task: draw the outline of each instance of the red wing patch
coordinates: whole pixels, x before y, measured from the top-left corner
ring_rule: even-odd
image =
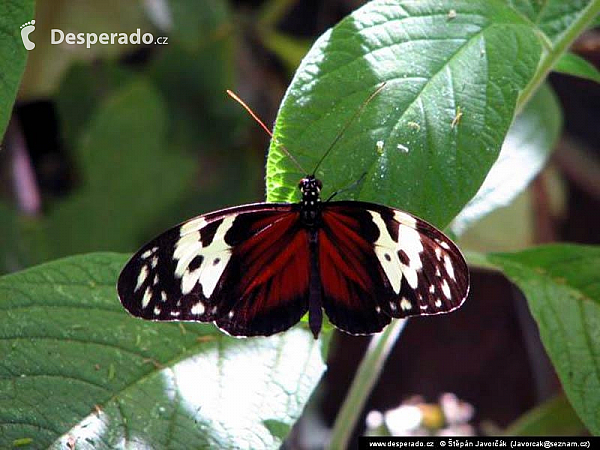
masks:
[[[377,234],[377,230],[366,211],[352,210],[351,214],[333,207],[334,202],[323,211],[323,225],[318,235],[320,276],[323,290],[323,307],[330,321],[338,328],[352,334],[366,334],[379,331],[390,322],[390,315],[381,305],[382,296],[386,299],[385,276],[380,268],[373,250],[372,242]]]
[[[310,264],[308,233],[300,224],[297,213],[290,213],[265,227],[258,233],[234,246],[230,265],[225,274],[221,296],[227,303],[232,305],[225,316],[216,321],[217,326],[232,335],[269,335],[286,329],[298,322],[308,309],[309,276]],[[241,221],[238,226],[252,228],[255,224],[246,224]],[[239,280],[234,282],[228,284],[228,280]]]

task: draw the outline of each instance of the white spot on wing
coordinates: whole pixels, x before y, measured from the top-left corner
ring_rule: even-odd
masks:
[[[445,242],[444,241],[440,242],[441,247],[445,248],[446,250],[450,250],[450,246]]]
[[[412,289],[416,289],[418,285],[418,276],[416,270],[409,266],[403,265],[405,264],[400,264],[402,271],[403,274],[407,281],[409,285]]]
[[[174,317],[178,317],[180,315],[180,311],[170,311],[170,315]]]
[[[447,299],[450,299],[451,297],[451,293],[447,280],[443,280],[442,287],[442,291],[444,295]]]
[[[200,217],[195,219],[190,220],[181,226],[180,231],[180,236],[183,236],[189,233],[196,232],[203,228],[208,224],[204,217]]]
[[[379,212],[369,211],[375,224],[380,232],[379,237],[374,244],[374,249],[377,257],[392,287],[393,291],[397,294],[400,292],[402,277],[401,263],[398,256],[397,251],[398,244],[394,241],[389,233],[385,224]],[[391,260],[386,259],[386,254]]]
[[[401,224],[402,224],[414,229],[416,228],[416,224],[417,222],[415,218],[408,214],[401,211],[396,210],[394,214],[394,219]]]
[[[229,319],[233,318],[234,314],[234,311],[233,310],[228,313],[228,318],[231,318]]]
[[[438,299],[435,301],[435,305],[437,308],[441,307],[442,303],[440,299]]]
[[[152,297],[152,291],[150,287],[148,286],[145,291],[142,300],[142,308],[146,308],[150,302],[150,301]]]
[[[378,306],[376,306],[375,309],[377,313],[380,313],[381,312],[381,308]]]
[[[450,258],[447,254],[444,258],[444,264],[447,272],[451,279],[455,280],[455,275],[454,270],[451,259]]]
[[[390,309],[393,311],[396,311],[397,307],[395,303],[394,302],[390,302],[389,305],[390,305]]]
[[[202,222],[206,223],[205,219],[195,219],[199,222],[192,226],[190,222],[183,227],[187,227],[187,234],[181,236],[175,247],[174,258],[178,260],[175,272],[176,277],[181,278],[181,290],[183,295],[192,291],[196,284],[200,283],[203,295],[207,298],[211,296],[231,256],[231,248],[225,241],[224,236],[230,228],[236,216],[226,216],[217,229],[210,245],[203,247],[200,234],[196,229]],[[196,256],[203,256],[202,264],[193,271],[189,271],[189,265]]]
[[[421,310],[427,310],[429,306],[426,304],[421,304],[420,307]]]
[[[156,255],[152,257],[151,262],[151,266],[153,269],[157,266],[158,262],[158,258]]]
[[[146,265],[143,265],[141,269],[139,274],[138,275],[136,286],[134,290],[134,292],[135,292],[140,289],[140,288],[146,279],[148,275],[148,269]]]
[[[166,291],[161,291],[161,299],[163,302],[167,300],[167,296],[165,292]]]
[[[155,306],[154,311],[153,311],[155,315],[158,315],[156,316],[160,315],[161,309],[157,306]]]
[[[155,253],[158,249],[158,247],[156,246],[144,252],[141,256],[142,259],[146,259]]]
[[[429,293],[434,294],[435,292],[435,285],[431,284],[433,285],[430,285],[429,289]]]
[[[202,302],[198,302],[192,307],[190,312],[195,315],[200,315],[204,314],[205,310],[205,308]]]
[[[206,298],[211,296],[231,256],[231,247],[226,243],[224,238],[226,233],[231,227],[236,216],[228,216],[223,221],[216,232],[211,245],[202,250],[204,259],[199,269],[202,270],[199,279],[202,286],[203,293]],[[215,257],[219,258],[218,263],[214,263]]]
[[[194,233],[189,233],[181,237],[177,242],[175,246],[175,250],[173,256],[178,262],[175,271],[175,277],[182,278],[190,263],[199,253],[202,247],[202,244],[200,240],[200,232],[192,232]]]
[[[393,240],[380,214],[373,211],[369,211],[375,224],[378,228],[380,232],[379,238],[375,243],[375,251],[379,261],[395,293],[398,294],[401,288],[402,277],[404,276],[411,288],[416,289],[418,285],[418,276],[417,272],[422,268],[422,262],[419,254],[423,251],[420,233],[415,229],[417,223],[415,218],[403,212],[399,211],[394,211],[394,219],[399,223],[398,228],[398,243]],[[408,265],[404,265],[400,260],[398,254],[398,250],[402,250],[408,258]]]
[[[407,311],[411,309],[412,307],[412,305],[410,301],[404,297],[401,300],[400,305],[403,311]]]
[[[402,249],[406,254],[408,258],[410,267],[415,271],[419,270],[422,266],[422,263],[420,255],[423,251],[423,246],[419,232],[407,225],[400,224],[398,228],[398,243],[399,249]]]

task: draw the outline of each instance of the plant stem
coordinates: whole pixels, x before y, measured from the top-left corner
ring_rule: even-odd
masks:
[[[600,0],[594,0],[586,7],[578,18],[553,44],[550,48],[546,50],[541,59],[537,70],[533,78],[520,95],[516,107],[516,113],[518,114],[544,81],[556,63],[562,55],[579,35],[583,32],[600,12]]]
[[[334,424],[328,448],[333,450],[344,449],[348,447],[348,441],[356,425],[358,418],[392,348],[405,325],[406,320],[394,320],[382,333],[373,336],[358,369],[348,393]]]

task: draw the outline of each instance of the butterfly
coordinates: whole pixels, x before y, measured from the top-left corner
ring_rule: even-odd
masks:
[[[238,206],[198,216],[170,229],[143,246],[127,263],[119,276],[117,288],[121,303],[132,315],[150,320],[214,322],[218,328],[233,336],[268,336],[293,327],[307,312],[309,326],[315,338],[320,334],[324,312],[332,324],[344,332],[359,335],[379,332],[394,318],[445,313],[461,306],[469,291],[469,271],[460,250],[449,238],[429,223],[401,210],[369,202],[321,200],[322,182],[313,175],[308,175],[299,182],[301,197],[300,203],[260,203]]]

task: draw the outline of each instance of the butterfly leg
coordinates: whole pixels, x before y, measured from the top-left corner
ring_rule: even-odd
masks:
[[[318,245],[318,232],[314,230],[310,232],[309,244],[311,263],[311,268],[309,284],[309,326],[316,340],[317,339],[321,329],[323,316],[322,307],[322,287],[319,268]]]

